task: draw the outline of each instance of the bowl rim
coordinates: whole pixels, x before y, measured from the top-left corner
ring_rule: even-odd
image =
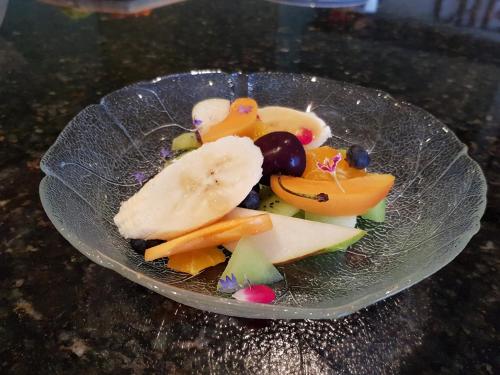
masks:
[[[460,246],[456,246],[447,253],[451,254],[439,262],[431,263],[428,267],[418,269],[410,274],[395,280],[391,280],[370,286],[362,296],[351,302],[332,307],[308,307],[250,303],[225,297],[208,295],[184,289],[164,282],[159,288],[158,280],[134,270],[101,252],[83,243],[66,231],[59,229],[58,220],[52,212],[51,205],[45,195],[45,187],[51,177],[66,186],[65,182],[56,175],[52,175],[46,166],[44,161],[51,152],[54,146],[59,140],[59,136],[45,154],[40,163],[42,171],[46,174],[39,184],[39,193],[42,205],[47,215],[61,235],[75,248],[95,263],[112,270],[126,278],[151,290],[175,301],[198,309],[226,315],[259,319],[331,319],[343,317],[396,294],[427,278],[451,262],[466,246],[470,240],[480,230],[480,221],[486,209],[487,183],[485,176],[480,166],[468,153],[468,148],[451,129],[427,111],[404,101],[398,101],[384,91],[322,77],[322,80],[334,82],[340,84],[344,87],[353,87],[375,95],[382,93],[390,100],[415,112],[430,117],[434,125],[438,125],[449,133],[452,141],[461,146],[450,166],[461,157],[465,157],[467,161],[476,171],[480,181],[482,199],[470,231],[465,234],[460,242]],[[243,77],[256,76],[283,76],[307,78],[311,78],[316,76],[299,73],[265,72],[249,73],[229,73],[219,70],[194,70],[187,73],[179,73],[162,76],[149,80],[140,81],[123,87],[113,92],[146,84],[153,84],[165,79],[181,78],[185,76],[211,74],[218,73],[231,76]],[[83,110],[96,104],[91,104]]]

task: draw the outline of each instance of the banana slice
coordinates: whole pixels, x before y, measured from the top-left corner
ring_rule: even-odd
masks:
[[[308,129],[312,133],[303,143],[305,149],[317,148],[326,142],[332,135],[330,127],[320,118],[314,112],[304,112],[285,107],[275,106],[269,106],[258,109],[258,114],[260,119],[267,127],[266,132],[277,131],[286,131],[298,135]]]
[[[250,138],[228,136],[214,142],[208,143],[176,160],[148,182],[134,195],[122,204],[118,213],[113,219],[121,235],[126,238],[151,239],[170,239],[215,221],[227,214],[243,200],[262,177],[263,156],[260,150]]]
[[[193,124],[204,131],[208,130],[212,125],[222,122],[228,115],[230,110],[230,101],[226,99],[218,98],[211,98],[198,102],[193,108],[192,112],[192,116]]]

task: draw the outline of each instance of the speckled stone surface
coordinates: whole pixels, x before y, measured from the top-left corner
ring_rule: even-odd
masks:
[[[119,18],[108,15],[84,15],[32,1],[10,1],[0,32],[0,374],[436,374],[500,374],[499,230],[500,206],[500,34],[417,17],[388,1],[373,15],[281,6],[264,1],[192,0],[155,10],[148,17]],[[254,71],[273,70],[309,73],[381,89],[430,111],[453,129],[485,171],[489,183],[488,204],[480,232],[451,264],[409,290],[338,321],[262,321],[233,318],[199,311],[172,302],[88,261],[59,235],[45,215],[38,199],[39,159],[68,121],[82,108],[97,101],[102,95],[132,82],[176,72],[217,67],[226,71]],[[409,4],[428,3],[412,0]]]

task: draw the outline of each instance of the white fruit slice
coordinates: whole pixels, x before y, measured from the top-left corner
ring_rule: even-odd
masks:
[[[337,225],[346,227],[355,228],[357,221],[357,216],[327,216],[306,212],[305,213],[305,219],[308,220]]]
[[[249,237],[253,245],[262,251],[266,258],[274,264],[286,263],[295,259],[299,259],[316,253],[324,249],[342,249],[357,241],[366,234],[363,230],[295,218],[273,214],[270,214],[273,225],[273,229],[264,233],[254,235]],[[228,219],[257,215],[263,212],[261,211],[251,210],[240,208],[236,208],[227,215]],[[231,251],[236,247],[236,243],[224,244],[224,246]]]
[[[272,129],[272,131],[287,131],[296,134],[303,128],[311,130],[313,134],[313,138],[311,142],[307,144],[304,144],[304,148],[309,149],[316,148],[325,143],[327,139],[331,137],[331,129],[326,123],[313,112],[304,112],[285,107],[277,106],[269,106],[258,109],[258,114],[260,119],[264,124]]]
[[[357,216],[327,216],[306,212],[305,212],[303,217],[307,220],[315,221],[330,224],[352,228],[355,228],[357,221]],[[333,252],[339,250],[345,250],[351,244],[349,244],[342,247],[338,246],[334,246],[330,248],[324,250],[321,252]]]
[[[192,116],[193,124],[199,128],[205,131],[209,129],[213,125],[218,123],[224,120],[228,116],[230,109],[230,101],[226,99],[218,98],[211,98],[198,102],[193,108],[192,112]]]
[[[248,138],[229,136],[204,145],[174,161],[149,181],[133,196],[122,204],[118,213],[114,219],[121,235],[126,238],[151,239],[170,239],[213,222],[227,214],[244,199],[261,178],[263,157],[259,148]]]

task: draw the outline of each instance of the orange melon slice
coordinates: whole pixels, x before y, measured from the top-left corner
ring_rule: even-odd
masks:
[[[175,271],[196,275],[205,269],[221,263],[225,261],[225,256],[221,249],[214,247],[202,249],[171,255],[168,260],[167,267]]]
[[[387,174],[368,174],[365,176],[342,180],[338,183],[333,181],[327,181],[309,180],[304,178],[287,176],[271,176],[271,188],[276,195],[288,203],[307,212],[330,216],[347,216],[360,215],[364,213],[387,196],[394,183],[394,176]],[[307,195],[308,197],[296,195]]]
[[[211,126],[205,130],[201,127],[200,131],[200,135],[203,143],[211,142],[223,137],[231,135],[253,137],[254,133],[254,124],[257,119],[257,114],[258,106],[255,100],[248,98],[238,98],[231,104],[228,116],[221,122]]]
[[[151,261],[163,257],[169,257],[175,254],[197,250],[220,245],[238,240],[245,235],[251,235],[263,232],[272,229],[272,222],[268,214],[264,214],[251,217],[223,221],[210,225],[156,246],[147,249],[145,253],[145,261]]]

